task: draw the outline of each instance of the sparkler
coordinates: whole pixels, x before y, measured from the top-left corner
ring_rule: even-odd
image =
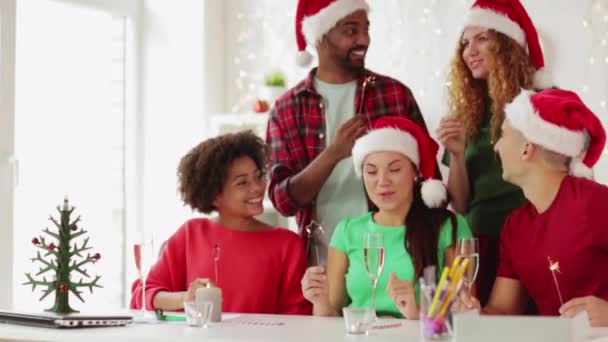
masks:
[[[549,268],[552,274],[554,282],[556,287],[560,302],[561,305],[563,305],[563,300],[561,292],[558,283],[556,275],[556,271],[558,273],[562,272],[560,270],[559,262],[553,262],[551,258],[547,257],[549,265]]]
[[[364,79],[362,86],[362,91],[361,96],[359,100],[359,104],[358,109],[356,114],[361,114],[362,112],[364,101],[365,93],[368,86],[374,86],[376,77],[373,75],[366,75]],[[372,124],[370,119],[368,115],[366,115],[367,121],[368,121],[369,129],[373,128],[372,127]]]
[[[215,272],[215,282],[217,286],[219,281],[218,270],[218,266],[220,258],[220,248],[218,244],[216,244],[213,249],[213,256]]]
[[[316,260],[311,260],[311,265],[317,265],[321,263],[321,259],[319,249],[319,244],[324,244],[324,229],[317,222],[313,220],[310,224],[305,227],[305,231],[307,235],[307,239],[306,248],[307,255],[312,256],[312,248],[314,248],[314,255],[316,258]]]

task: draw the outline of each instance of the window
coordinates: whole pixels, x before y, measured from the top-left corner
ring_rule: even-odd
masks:
[[[77,1],[30,0],[17,2],[15,104],[15,150],[19,163],[18,183],[15,190],[14,209],[14,245],[20,247],[15,249],[13,278],[14,304],[17,309],[38,310],[52,307],[53,299],[51,295],[41,303],[37,301],[42,293],[37,289],[32,296],[30,287],[21,285],[25,278],[24,273],[38,270],[30,259],[37,253],[29,241],[41,234],[44,227],[52,228],[49,215],[57,216],[56,206],[60,205],[65,195],[76,208],[75,214],[82,217],[82,227],[88,231],[89,243],[102,257],[98,263],[86,267],[91,275],[102,275],[100,283],[103,287],[84,294],[85,305],[71,296],[72,306],[79,310],[113,309],[123,307],[125,291],[131,291],[125,286],[126,234],[125,168],[127,155],[126,124],[129,120],[126,103],[127,85],[127,61],[129,18],[95,6],[81,7]]]
[[[0,307],[12,307],[12,288],[13,250],[12,238],[13,230],[13,210],[13,165],[12,160],[13,150],[14,94],[15,14],[15,1],[0,1],[0,234],[3,238],[0,242],[0,273],[4,275],[0,279],[0,286],[4,294],[0,299]]]

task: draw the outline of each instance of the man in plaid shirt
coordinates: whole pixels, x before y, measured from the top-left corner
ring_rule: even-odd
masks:
[[[319,58],[318,68],[312,69],[307,78],[281,96],[276,102],[270,113],[267,130],[267,142],[270,148],[270,175],[269,196],[277,210],[285,216],[295,215],[301,236],[308,238],[307,227],[313,219],[324,227],[326,244],[339,220],[345,217],[361,215],[368,211],[368,203],[362,181],[356,177],[350,156],[355,140],[367,131],[375,119],[387,115],[403,115],[425,128],[425,124],[417,104],[411,92],[406,86],[394,79],[374,73],[364,68],[364,60],[370,40],[369,35],[368,6],[365,0],[300,0],[296,17],[296,30],[299,49],[298,62],[302,65],[310,62],[311,56],[305,51],[307,43],[316,46]],[[319,263],[325,260],[315,260]]]

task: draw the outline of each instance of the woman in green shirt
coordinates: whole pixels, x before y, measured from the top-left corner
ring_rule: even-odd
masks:
[[[436,157],[438,146],[426,132],[409,120],[401,117],[383,117],[375,122],[373,130],[357,140],[352,152],[356,173],[362,175],[366,193],[378,209],[362,216],[343,219],[338,225],[332,237],[328,255],[327,272],[320,266],[309,268],[302,281],[302,289],[305,297],[314,304],[314,315],[332,316],[339,315],[343,306],[370,307],[372,303],[371,281],[366,271],[364,259],[364,236],[366,232],[378,232],[383,235],[385,254],[384,268],[378,280],[376,308],[378,313],[418,320],[418,280],[426,266],[438,265],[440,269],[454,258],[454,245],[457,239],[471,237],[471,233],[464,219],[445,209],[447,202],[446,189],[440,181],[432,180],[437,168]]]
[[[449,105],[452,110],[450,116],[442,119],[438,132],[438,138],[445,147],[443,163],[449,167],[448,186],[452,208],[458,213],[465,215],[473,234],[480,239],[480,265],[477,281],[478,296],[484,306],[494,283],[498,264],[499,236],[507,216],[526,202],[521,189],[502,180],[502,167],[493,145],[498,140],[504,117],[504,107],[524,88],[542,87],[546,81],[541,79],[541,70],[544,64],[542,52],[534,25],[519,0],[509,2],[489,0],[477,0],[469,12],[466,25],[453,58],[449,78]]]

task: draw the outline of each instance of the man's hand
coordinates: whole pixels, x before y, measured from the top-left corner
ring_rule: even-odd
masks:
[[[357,139],[366,133],[367,129],[365,125],[365,120],[362,115],[356,115],[347,121],[339,127],[333,140],[330,146],[327,147],[334,157],[339,161],[344,159],[350,156],[356,139]]]
[[[474,297],[469,295],[465,289],[460,291],[458,295],[457,299],[454,303],[453,312],[460,313],[469,311],[474,310],[481,314],[481,307],[480,303],[478,299]]]
[[[589,296],[585,297],[581,297],[572,299],[561,306],[559,310],[560,314],[565,317],[571,318],[583,311],[587,311],[590,323],[591,326],[595,327],[604,326],[608,326],[608,301],[599,298],[594,296]]]

